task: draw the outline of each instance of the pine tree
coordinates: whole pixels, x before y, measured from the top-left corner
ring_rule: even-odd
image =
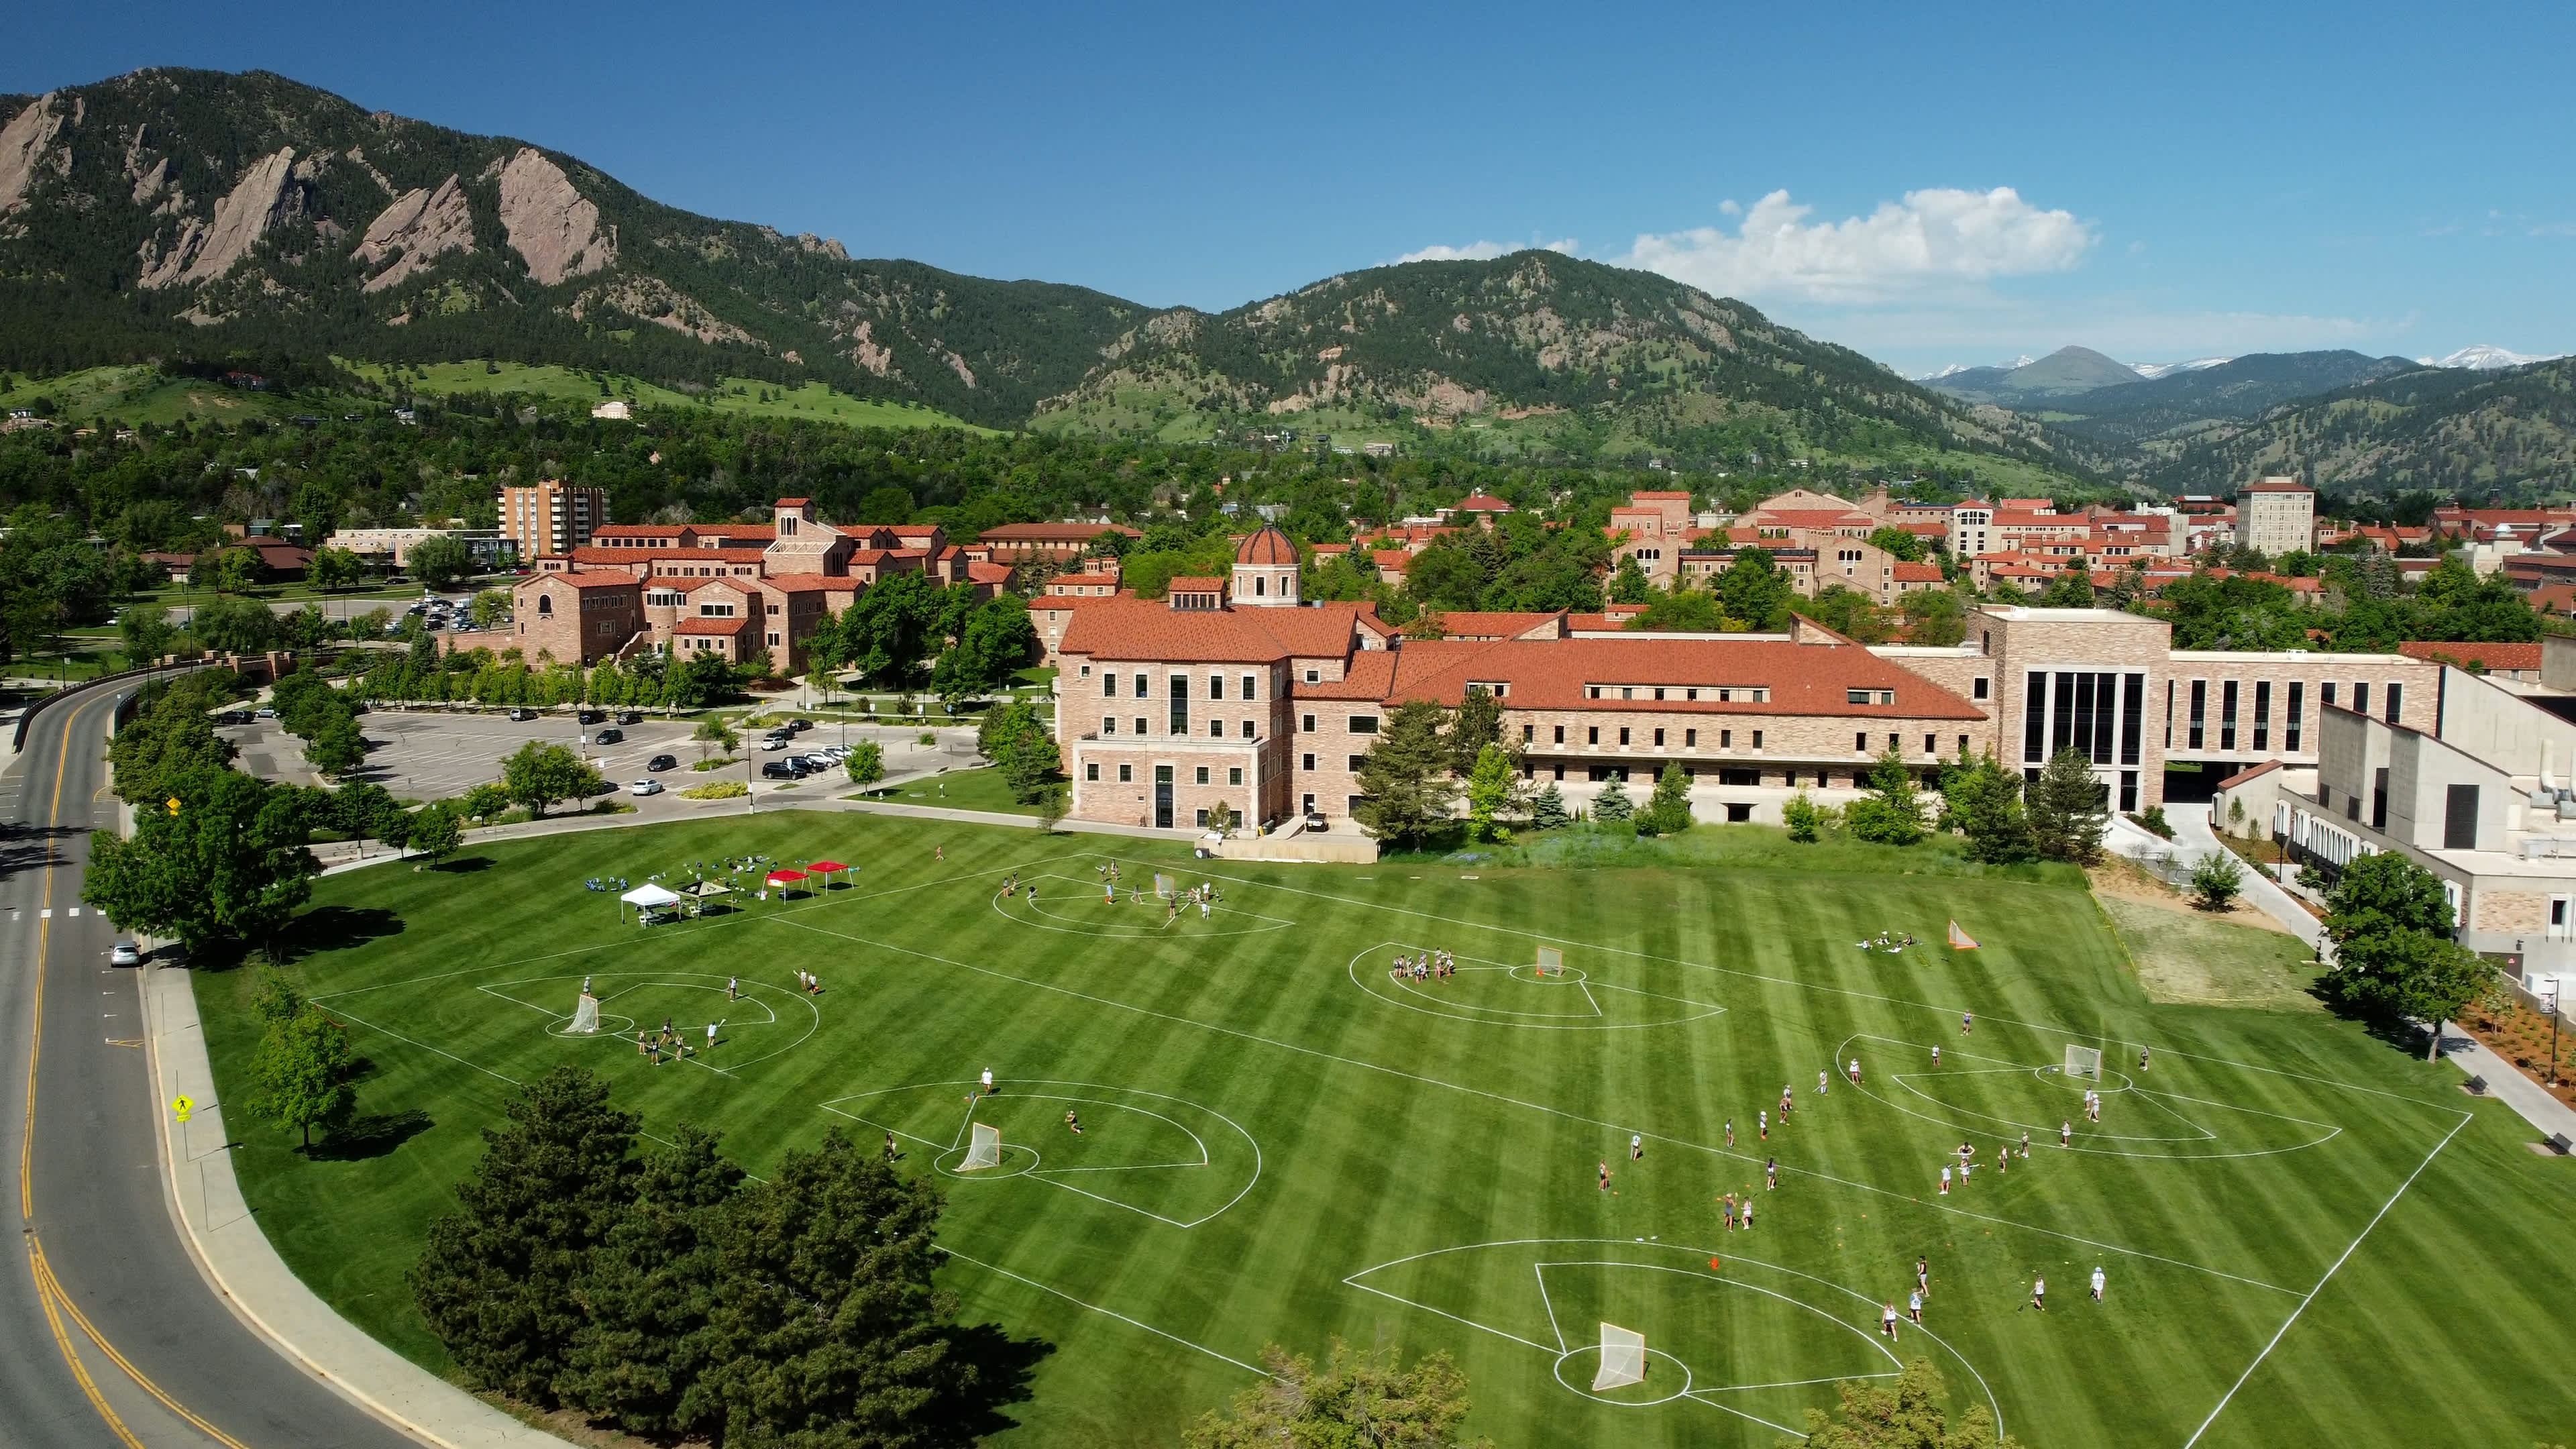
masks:
[[[1845,823],[1853,836],[1866,841],[1897,846],[1916,845],[1925,835],[1920,799],[1913,774],[1904,763],[1900,752],[1892,745],[1879,758],[1869,778],[1868,793],[1845,809]]]
[[[1457,796],[1457,784],[1449,776],[1449,755],[1441,734],[1445,713],[1438,704],[1415,700],[1398,706],[1385,720],[1382,731],[1364,758],[1356,779],[1363,794],[1353,816],[1374,837],[1414,845],[1448,816]]]
[[[1635,819],[1639,835],[1678,834],[1688,830],[1694,822],[1689,794],[1689,778],[1678,761],[1668,762],[1658,777],[1654,790],[1646,807]]]
[[[637,1434],[706,1434],[720,1426],[721,1407],[699,1385],[711,1362],[708,1325],[722,1280],[722,1216],[746,1174],[718,1153],[714,1136],[683,1124],[670,1147],[645,1157],[635,1176],[632,1202],[607,1232],[575,1291],[586,1317],[574,1333],[554,1388],[563,1401]]]
[[[2108,818],[2104,788],[2084,753],[2069,746],[2052,757],[2026,792],[2028,823],[2040,853],[2048,858],[2089,865],[2099,860]]]
[[[1607,822],[1627,822],[1634,816],[1634,803],[1626,792],[1623,782],[1614,777],[1595,798],[1592,814],[1596,820]]]
[[[1555,782],[1551,780],[1540,789],[1532,801],[1530,828],[1535,831],[1559,829],[1573,822]]]
[[[1989,755],[1954,778],[1945,797],[1944,820],[1968,838],[1970,859],[1985,863],[2007,864],[2036,860],[2038,852],[2022,802],[2023,781]]]

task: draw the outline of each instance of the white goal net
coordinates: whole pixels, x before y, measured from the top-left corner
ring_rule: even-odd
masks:
[[[1561,949],[1542,946],[1537,948],[1536,974],[1540,976],[1555,975],[1562,976],[1564,968]]]
[[[577,1006],[568,1029],[571,1034],[596,1034],[599,1030],[599,1000],[585,992],[579,998]]]
[[[972,1138],[968,1152],[959,1169],[967,1171],[998,1167],[1000,1160],[1000,1137],[998,1129],[976,1122],[972,1127]]]
[[[1605,1322],[1600,1323],[1600,1363],[1591,1387],[1595,1392],[1640,1383],[1645,1378],[1646,1358],[1645,1337],[1640,1333]]]
[[[1174,877],[1166,874],[1157,873],[1154,878],[1154,892],[1157,897],[1168,900],[1174,898],[1176,893]]]
[[[2075,1045],[2069,1045],[2065,1048],[2063,1070],[2065,1075],[2093,1081],[2101,1081],[2101,1050]]]

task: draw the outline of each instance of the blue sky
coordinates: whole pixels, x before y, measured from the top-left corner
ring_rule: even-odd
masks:
[[[156,64],[275,70],[378,108],[568,151],[675,206],[841,238],[855,256],[905,256],[969,273],[1081,283],[1144,302],[1221,308],[1427,250],[1542,244],[1681,276],[1909,371],[2087,344],[2133,362],[2341,345],[2418,357],[2482,341],[2533,354],[2576,350],[2576,168],[2568,164],[2576,6],[2239,4],[2088,6],[1554,6],[444,5],[408,11],[339,5],[50,4],[22,10],[0,55],[0,90],[36,91]]]

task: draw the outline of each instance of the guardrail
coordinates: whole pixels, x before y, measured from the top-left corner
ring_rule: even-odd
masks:
[[[166,673],[208,667],[207,661],[191,661],[183,664],[146,666],[102,675],[91,680],[56,691],[30,703],[20,716],[13,735],[11,748],[13,754],[23,751],[25,740],[35,719],[40,712],[56,703],[99,686]]]

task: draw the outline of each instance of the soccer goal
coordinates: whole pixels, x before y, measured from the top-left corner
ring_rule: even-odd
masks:
[[[1641,1383],[1645,1377],[1646,1345],[1644,1336],[1640,1333],[1605,1322],[1600,1323],[1600,1361],[1592,1387],[1594,1392]]]
[[[1157,898],[1168,900],[1173,899],[1176,893],[1176,883],[1173,877],[1167,874],[1157,873],[1154,878],[1154,892]]]
[[[2065,1049],[2063,1067],[2064,1074],[2069,1077],[2078,1077],[2097,1082],[2101,1080],[2101,1050],[2070,1044]]]
[[[961,1171],[999,1167],[1001,1138],[997,1128],[976,1122],[972,1127],[972,1140],[967,1154],[960,1166]]]
[[[1562,953],[1559,948],[1542,946],[1537,948],[1537,956],[1535,970],[1537,975],[1543,977],[1551,975],[1562,976],[1564,969]]]
[[[595,1034],[600,1030],[599,1019],[599,1000],[587,993],[582,993],[579,998],[576,1009],[568,1030],[570,1034]]]

